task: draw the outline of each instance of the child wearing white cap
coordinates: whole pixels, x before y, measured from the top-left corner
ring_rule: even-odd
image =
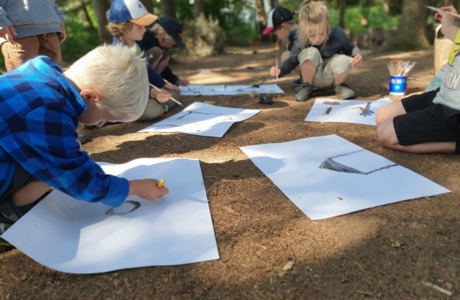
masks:
[[[141,50],[137,44],[143,37],[146,30],[145,26],[150,25],[156,21],[158,17],[148,12],[142,3],[137,0],[114,0],[107,15],[109,22],[107,27],[113,36],[113,40],[112,45],[116,45],[121,44],[130,47],[136,47],[138,52],[141,53]],[[174,98],[177,99],[180,91],[178,87],[174,85],[165,82],[160,74],[156,71],[148,64],[146,64],[150,84],[158,88],[152,88],[150,91],[150,98],[144,112],[138,121],[146,121],[154,119],[161,116],[165,112],[177,104],[173,101],[169,99],[172,98],[171,91],[175,91]]]

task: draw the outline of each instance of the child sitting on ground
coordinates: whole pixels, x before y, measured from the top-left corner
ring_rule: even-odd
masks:
[[[136,0],[114,0],[107,15],[109,21],[107,28],[113,36],[113,40],[112,45],[116,45],[121,44],[130,47],[135,46],[139,53],[142,52],[136,41],[141,41],[146,30],[145,26],[151,25],[158,19],[155,15],[148,13],[140,1]],[[180,89],[176,86],[165,82],[160,74],[156,71],[147,62],[147,67],[149,78],[149,83],[157,88],[151,88],[150,93],[150,98],[142,115],[137,121],[147,121],[159,117],[177,104],[171,98],[179,99]]]
[[[157,72],[161,74],[164,79],[178,86],[188,86],[189,81],[185,79],[181,79],[173,73],[169,66],[171,56],[168,50],[175,46],[182,49],[186,47],[185,46],[182,41],[182,28],[178,21],[170,17],[161,17],[153,26],[151,29],[147,29],[142,40],[137,42],[141,50],[145,52],[145,56],[151,65]]]
[[[387,105],[379,109],[376,116],[378,139],[387,148],[406,152],[421,153],[460,153],[460,79],[459,75],[460,68],[459,50],[457,46],[451,51],[445,70],[443,84],[438,89],[420,94],[413,95]],[[460,29],[454,24],[455,18],[446,12],[457,13],[453,6],[443,7],[436,13],[435,18],[442,21],[442,33],[457,45],[460,43]]]
[[[282,64],[288,59],[297,39],[297,23],[294,19],[294,13],[287,9],[283,7],[277,7],[270,11],[267,20],[267,26],[263,32],[263,35],[267,35],[272,32],[276,35],[277,39],[283,42],[288,42],[287,48],[282,54],[280,59]],[[300,78],[292,82],[295,84],[302,84],[302,79],[300,75]],[[294,68],[295,72],[300,74],[300,67],[298,65],[295,69]]]
[[[349,99],[355,96],[354,91],[347,87],[343,83],[350,73],[352,68],[361,64],[363,60],[359,48],[354,45],[340,27],[331,27],[329,21],[329,13],[325,2],[319,1],[305,0],[299,7],[299,17],[298,39],[297,43],[292,50],[289,59],[282,64],[279,69],[272,67],[269,74],[273,77],[287,75],[299,65],[304,83],[297,90],[295,97],[295,101],[304,101],[310,98],[314,88],[320,88],[333,86],[337,96],[343,99]]]
[[[101,126],[106,122],[128,122],[136,120],[143,112],[148,99],[148,77],[144,59],[136,54],[134,49],[117,46],[102,46],[93,50],[77,61],[63,73],[59,65],[48,57],[39,56],[27,62],[15,70],[0,76],[0,122],[0,235],[6,230],[35,204],[41,196],[49,192],[51,188],[59,190],[77,199],[89,202],[100,202],[113,207],[119,207],[129,195],[135,195],[148,200],[153,200],[169,192],[167,188],[158,188],[156,179],[127,180],[119,177],[105,174],[101,167],[91,160],[88,153],[81,150],[77,131],[78,123]],[[0,239],[0,252],[5,251],[6,242]]]

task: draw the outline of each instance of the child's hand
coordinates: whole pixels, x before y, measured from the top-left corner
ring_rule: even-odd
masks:
[[[352,66],[353,68],[359,66],[363,61],[362,55],[360,54],[358,54],[354,56],[352,60]]]
[[[130,188],[128,196],[135,195],[147,200],[154,200],[163,196],[169,193],[169,190],[165,187],[158,187],[157,185],[159,181],[155,179],[144,179],[140,180],[130,180]]]
[[[150,95],[151,93],[151,97],[156,99],[157,101],[162,102],[166,102],[170,99],[172,95],[170,93],[163,89],[158,90],[154,89],[152,89]]]
[[[15,44],[14,39],[13,41],[13,36],[16,36],[17,34],[15,30],[14,26],[7,26],[0,30],[0,37],[4,38],[5,39],[11,43],[11,44]]]
[[[187,86],[189,85],[189,81],[185,79],[179,79],[177,82],[178,85],[181,86]]]
[[[178,86],[171,84],[167,83],[169,84],[166,84],[163,88],[168,90],[172,90],[176,91],[180,96],[181,92]]]
[[[272,67],[270,70],[270,76],[275,77],[280,75],[280,69],[275,67]]]

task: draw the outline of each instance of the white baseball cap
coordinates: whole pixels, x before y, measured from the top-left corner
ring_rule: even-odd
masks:
[[[138,0],[114,0],[111,5],[108,15],[109,22],[117,23],[129,21],[137,25],[143,26],[147,26],[153,24],[158,18],[158,17],[148,12],[144,5]]]

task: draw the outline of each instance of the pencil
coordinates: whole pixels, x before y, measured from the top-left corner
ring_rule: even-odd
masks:
[[[172,97],[170,97],[170,99],[177,103],[179,105],[183,107],[183,104],[177,100]],[[161,91],[158,87],[157,87],[149,83],[150,86],[158,91],[162,92]]]
[[[276,65],[276,70],[278,73],[278,59],[275,55]],[[276,83],[278,83],[279,79],[278,74],[276,76]]]
[[[162,188],[164,187],[165,179],[161,179],[157,185],[157,187]]]
[[[437,8],[431,6],[427,6],[427,8],[436,12],[441,11],[439,10],[441,9]],[[455,17],[460,18],[460,15],[458,14],[453,13],[448,11],[445,11],[446,13]]]

